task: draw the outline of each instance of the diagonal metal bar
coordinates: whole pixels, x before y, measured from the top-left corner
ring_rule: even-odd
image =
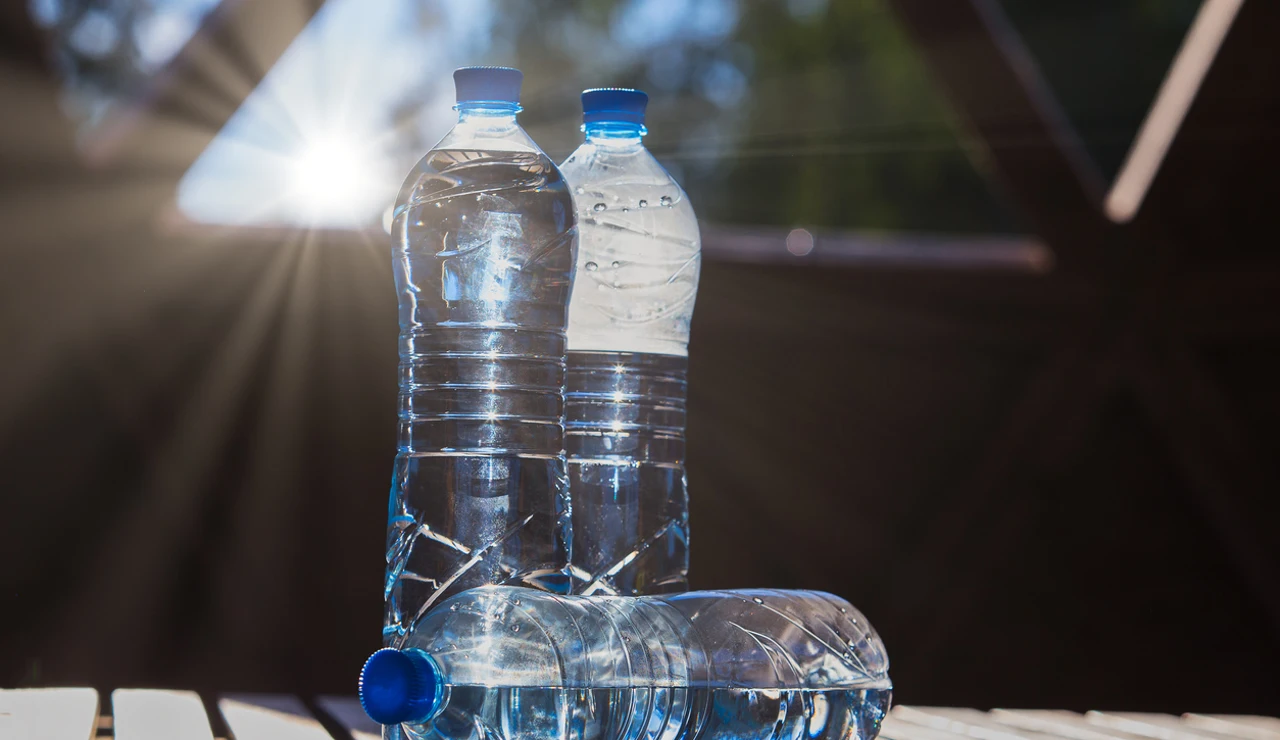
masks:
[[[1271,123],[1280,112],[1280,45],[1275,43],[1275,29],[1280,22],[1280,4],[1263,0],[1245,0],[1209,63],[1185,116],[1134,219],[1134,224],[1155,223],[1164,229],[1165,251],[1177,251],[1181,257],[1204,257],[1225,266],[1224,257],[1273,258],[1274,250],[1257,248],[1267,242],[1256,237],[1274,230],[1274,197],[1273,174],[1280,163],[1280,139]],[[1265,269],[1247,268],[1254,273],[1274,272],[1274,260]]]
[[[1201,87],[1206,75],[1235,20],[1244,0],[1205,0],[1169,70],[1106,199],[1105,208],[1107,215],[1116,222],[1127,222],[1135,216],[1155,178],[1168,151]]]
[[[1010,197],[1029,218],[1037,232],[1052,247],[1059,270],[1093,272],[1102,260],[1110,226],[1100,209],[1105,187],[1101,176],[1040,73],[1029,51],[995,0],[957,0],[941,3],[930,0],[888,0],[888,4],[914,40],[953,106],[981,146]]]

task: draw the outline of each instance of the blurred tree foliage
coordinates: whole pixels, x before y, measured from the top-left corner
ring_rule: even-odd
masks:
[[[220,0],[29,0],[28,7],[32,20],[49,31],[54,42],[52,62],[65,81],[67,93],[63,98],[69,112],[92,127],[113,104],[143,95],[148,80],[164,66],[197,29],[203,17],[217,5]]]
[[[966,150],[954,121],[913,48],[880,0],[743,0],[583,0],[579,3],[516,0],[496,3],[492,56],[526,70],[526,126],[553,156],[567,154],[577,143],[576,131],[577,93],[586,86],[637,86],[651,93],[648,146],[685,184],[702,217],[713,222],[850,229],[865,228],[983,232],[1015,230],[1015,224],[975,166],[976,152]]]

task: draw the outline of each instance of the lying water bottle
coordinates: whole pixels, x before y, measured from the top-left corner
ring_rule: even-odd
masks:
[[[646,94],[637,90],[599,89],[582,93],[585,141],[560,167],[573,190],[580,232],[575,284],[570,305],[566,386],[566,441],[574,526],[574,592],[630,595],[684,591],[688,584],[688,507],[684,466],[687,347],[700,267],[700,236],[693,210],[681,188],[643,145]]]
[[[475,67],[456,70],[458,124],[409,173],[394,209],[393,262],[399,301],[400,339],[399,445],[390,494],[384,641],[394,645],[430,606],[450,594],[478,585],[504,583],[567,593],[570,528],[563,444],[563,391],[567,312],[576,236],[572,197],[557,168],[516,122],[522,73],[509,68]]]
[[[485,587],[457,595],[430,612],[415,626],[403,650],[383,649],[368,659],[360,678],[360,701],[371,718],[385,725],[389,737],[442,740],[539,738],[549,740],[659,740],[873,740],[890,705],[891,686],[884,646],[864,616],[845,601],[830,594],[808,591],[709,591],[666,596],[563,596],[511,587]]]

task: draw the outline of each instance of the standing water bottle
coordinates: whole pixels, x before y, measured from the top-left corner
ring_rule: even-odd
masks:
[[[735,591],[693,592],[663,597],[564,596],[506,587],[488,587],[460,594],[426,615],[413,630],[404,650],[383,649],[370,658],[361,674],[360,699],[370,717],[409,740],[515,740],[520,737],[551,740],[873,740],[890,703],[891,685],[884,646],[866,619],[847,602],[829,594],[807,591]]]
[[[393,645],[403,641],[406,629],[441,598],[470,587],[501,582],[567,593],[570,530],[563,444],[563,396],[566,314],[573,270],[576,232],[572,198],[557,168],[516,122],[522,73],[510,68],[474,67],[456,70],[458,124],[413,168],[400,192],[393,218],[393,263],[399,302],[400,340],[399,444],[391,487],[387,556],[385,642]]]
[[[574,525],[574,592],[630,595],[682,591],[688,587],[688,521],[684,453],[687,347],[700,267],[700,236],[693,210],[683,190],[643,146],[646,94],[637,90],[600,89],[583,92],[585,142],[561,165],[566,179],[573,188],[580,232],[576,279],[570,307],[566,385],[566,440]]]

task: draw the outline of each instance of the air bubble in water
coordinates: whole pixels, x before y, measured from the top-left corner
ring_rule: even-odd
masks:
[[[581,195],[585,193],[585,191],[583,187],[580,186],[575,189],[575,193],[579,195]]]
[[[762,599],[758,597],[754,597],[753,600],[756,604],[763,604],[763,600]]]
[[[601,212],[607,210],[607,205],[604,203],[596,203],[593,207],[594,212]]]
[[[620,262],[618,261],[614,261],[610,264],[612,268],[616,269],[620,267]]]
[[[638,205],[639,208],[643,208],[647,207],[647,200],[639,200]]]
[[[589,271],[597,271],[598,267],[597,263],[590,261],[585,264],[585,269]]]
[[[660,204],[663,206],[671,206],[673,202],[672,198],[666,195],[662,195],[660,199]]]

